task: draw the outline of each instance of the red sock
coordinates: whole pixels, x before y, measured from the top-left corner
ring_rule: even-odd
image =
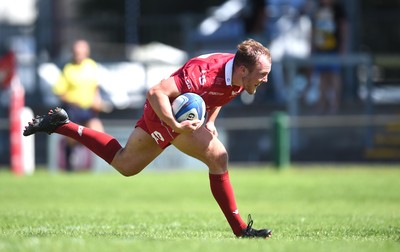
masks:
[[[209,174],[210,184],[212,193],[215,199],[219,205],[225,216],[233,232],[237,236],[241,236],[243,230],[248,226],[242,219],[238,211],[233,190],[232,185],[231,185],[228,172],[222,174]]]
[[[105,133],[96,131],[71,122],[62,125],[55,130],[56,133],[72,138],[84,145],[97,155],[106,161],[107,163],[111,163],[115,155],[122,147],[117,140],[113,137]]]

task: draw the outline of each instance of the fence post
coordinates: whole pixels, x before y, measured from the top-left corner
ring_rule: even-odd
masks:
[[[23,175],[24,171],[23,152],[23,146],[22,142],[23,138],[21,129],[22,129],[21,115],[24,105],[24,90],[17,76],[14,76],[11,81],[10,88],[10,101],[9,112],[10,118],[9,122],[10,126],[10,157],[11,171],[15,174],[19,175]]]
[[[288,125],[289,123],[289,119],[288,115],[284,112],[274,112],[272,116],[273,142],[273,153],[274,151],[273,160],[274,166],[279,169],[287,168],[290,164],[290,148],[289,129]]]

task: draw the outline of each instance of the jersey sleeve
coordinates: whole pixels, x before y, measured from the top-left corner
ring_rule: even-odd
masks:
[[[194,61],[190,61],[187,63],[173,74],[174,79],[178,89],[181,93],[185,93],[189,92],[198,93],[200,90],[202,85],[201,83],[203,78],[205,78],[203,73],[202,72],[202,68],[200,64],[198,64]]]

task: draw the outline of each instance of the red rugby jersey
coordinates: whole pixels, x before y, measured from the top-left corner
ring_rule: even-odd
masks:
[[[233,62],[234,54],[226,53],[215,53],[204,55],[191,59],[186,63],[172,75],[174,78],[177,86],[181,93],[193,92],[199,95],[205,100],[207,112],[218,106],[221,106],[229,102],[237,96],[243,91],[243,87],[232,85],[232,80]]]

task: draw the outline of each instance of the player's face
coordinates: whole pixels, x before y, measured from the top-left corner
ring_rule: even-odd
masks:
[[[257,92],[256,91],[257,87],[261,85],[262,83],[266,83],[268,80],[268,76],[271,70],[271,63],[269,59],[264,55],[260,56],[260,57],[252,71],[248,71],[248,74],[243,77],[243,82],[244,88],[249,94],[253,94]]]

